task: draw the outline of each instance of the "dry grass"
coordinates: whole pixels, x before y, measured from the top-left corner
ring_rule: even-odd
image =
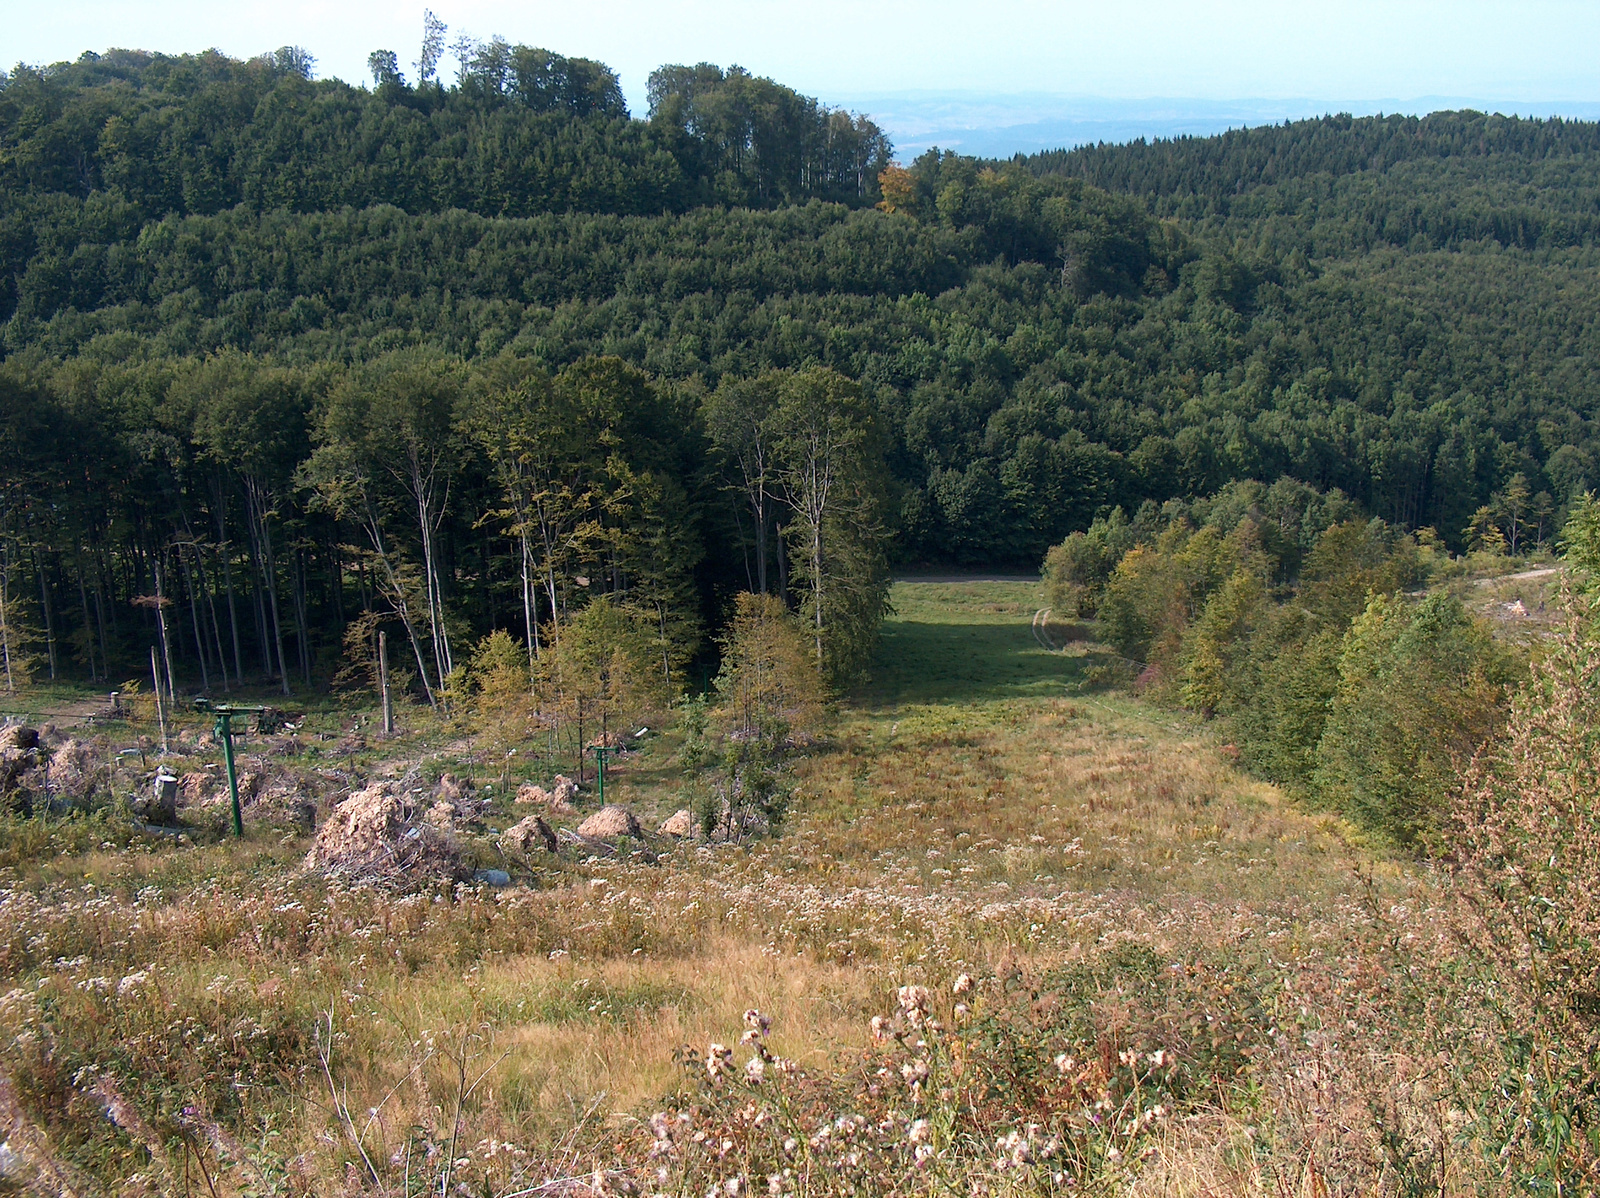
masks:
[[[1380,1014],[1383,981],[1363,955],[1377,906],[1428,900],[1428,883],[1402,862],[1375,859],[1332,818],[1306,814],[1237,772],[1204,728],[1082,685],[1098,658],[1090,644],[1046,653],[1029,632],[1036,590],[1028,584],[902,584],[874,678],[800,770],[801,799],[782,837],[746,848],[677,847],[653,867],[632,859],[572,861],[544,873],[539,887],[493,891],[461,886],[406,896],[335,886],[297,872],[305,837],[259,830],[243,845],[92,847],[16,869],[0,898],[0,1025],[11,1040],[4,1067],[37,1134],[33,1170],[73,1169],[99,1191],[138,1192],[130,1177],[192,1173],[189,1192],[415,1192],[465,1180],[473,1193],[509,1194],[556,1177],[610,1173],[685,1194],[740,1175],[730,1158],[681,1145],[665,1156],[645,1120],[665,1105],[721,1126],[766,1092],[696,1094],[675,1054],[737,1039],[743,1010],[756,1006],[774,1019],[769,1051],[800,1066],[792,1109],[822,1100],[866,1103],[888,1120],[906,1096],[874,1098],[848,1080],[875,1051],[868,1019],[891,1012],[896,987],[917,983],[943,995],[963,972],[993,987],[989,1008],[1038,1049],[1077,1036],[1111,1063],[1095,1083],[1115,1090],[1116,1052],[1183,1046],[1196,1071],[1181,1111],[1139,1127],[1133,1159],[1087,1144],[1072,1179],[1055,1166],[991,1178],[994,1133],[1056,1118],[1071,1135],[1079,1099],[1028,1074],[1015,1105],[975,1098],[944,1172],[887,1180],[911,1158],[881,1145],[865,1156],[888,1172],[822,1171],[805,1184],[814,1192],[985,1186],[990,1194],[1096,1186],[1140,1194],[1309,1194],[1398,1189],[1371,1112],[1372,1078],[1404,1074],[1390,1047],[1345,1042],[1346,1022]],[[678,807],[669,736],[617,777],[618,791],[650,814]],[[1154,1002],[1114,964],[1126,944],[1192,981]],[[163,1160],[89,1093],[92,1078],[108,1077],[166,1146]],[[757,1120],[740,1133],[746,1179],[775,1149]],[[1089,970],[1070,998],[1052,981],[1063,968]],[[959,1036],[952,1049],[990,1060]]]

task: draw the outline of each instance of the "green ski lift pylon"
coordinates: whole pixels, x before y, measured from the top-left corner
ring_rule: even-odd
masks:
[[[597,743],[590,746],[590,750],[595,754],[597,762],[597,782],[598,798],[602,806],[605,804],[604,794],[605,766],[608,755],[615,753],[617,749],[603,743]]]
[[[195,710],[216,715],[215,733],[222,741],[231,801],[231,809],[233,828],[236,838],[243,838],[242,810],[238,790],[232,742],[232,718],[237,715],[258,715],[271,709],[265,707],[224,704],[214,704],[203,697],[194,701]]]

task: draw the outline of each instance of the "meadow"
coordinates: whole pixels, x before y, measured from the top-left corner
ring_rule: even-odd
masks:
[[[1305,810],[1241,772],[1210,726],[1134,698],[1086,625],[1033,626],[1042,588],[1028,581],[901,581],[867,682],[836,706],[822,740],[799,761],[797,798],[778,834],[736,846],[653,837],[613,855],[573,850],[508,861],[492,837],[522,814],[510,791],[548,776],[531,745],[520,763],[486,755],[475,728],[407,708],[392,742],[376,734],[375,713],[330,703],[309,709],[297,731],[246,745],[241,766],[264,777],[294,774],[326,804],[372,776],[464,780],[486,803],[458,836],[480,866],[507,866],[512,886],[344,884],[301,869],[311,835],[264,799],[246,807],[247,837],[228,839],[218,808],[189,809],[183,838],[143,832],[113,805],[91,816],[10,818],[0,835],[1,1173],[12,1187],[71,1194],[240,1194],[978,1193],[1285,1194],[1470,1192],[1477,1174],[1436,1051],[1437,1001],[1407,982],[1439,960],[1438,885],[1425,866],[1371,846],[1335,816]],[[676,761],[681,735],[668,727],[610,773],[606,798],[634,809],[647,829],[687,802]],[[73,732],[124,795],[143,783],[160,749],[113,756],[145,728]],[[167,764],[191,772],[221,756],[184,714]]]

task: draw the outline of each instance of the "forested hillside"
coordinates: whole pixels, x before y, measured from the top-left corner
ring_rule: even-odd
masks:
[[[0,87],[0,317],[4,322],[0,597],[39,668],[110,676],[134,667],[154,630],[155,596],[170,600],[178,674],[330,679],[363,612],[415,641],[418,688],[442,684],[464,643],[500,626],[524,639],[582,595],[615,594],[650,616],[672,670],[692,661],[740,588],[783,590],[815,620],[841,614],[828,668],[841,682],[865,658],[887,561],[1033,567],[1048,547],[1107,512],[1286,476],[1461,549],[1472,517],[1520,476],[1545,530],[1595,477],[1600,128],[1473,115],[1319,121],[1192,140],[985,163],[932,152],[902,171],[877,127],[735,68],[665,66],[652,77],[648,115],[629,115],[613,74],[600,64],[497,41],[467,47],[458,79],[404,79],[394,53],[375,51],[370,88],[313,79],[309,60],[290,49],[249,62],[116,51],[45,69],[17,68]],[[801,478],[824,443],[848,482],[820,509]]]

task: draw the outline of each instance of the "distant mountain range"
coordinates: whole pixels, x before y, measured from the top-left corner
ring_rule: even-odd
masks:
[[[1436,111],[1468,109],[1524,116],[1600,119],[1600,102],[1548,101],[1494,101],[1481,98],[1430,96],[1359,101],[1304,98],[1219,100],[1176,97],[1125,99],[1057,94],[906,91],[829,97],[830,102],[870,115],[892,138],[899,158],[907,162],[933,146],[990,159],[1102,143],[1111,144],[1185,136],[1209,136],[1237,128],[1273,124],[1341,112],[1359,116],[1386,113],[1421,115]]]

